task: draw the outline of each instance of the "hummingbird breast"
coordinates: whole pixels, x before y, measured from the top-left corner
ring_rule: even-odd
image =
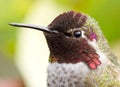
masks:
[[[88,67],[83,63],[72,64],[68,64],[62,63],[64,64],[56,63],[50,63],[50,65],[48,67],[48,75],[47,79],[48,77],[47,82],[48,82],[47,86],[50,87],[86,87],[85,84],[85,78],[87,75],[89,71]],[[84,67],[85,68],[80,68],[80,67]]]

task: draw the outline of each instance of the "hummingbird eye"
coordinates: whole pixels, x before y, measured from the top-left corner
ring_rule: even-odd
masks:
[[[73,32],[73,36],[77,38],[81,37],[82,34],[80,30],[75,31]]]

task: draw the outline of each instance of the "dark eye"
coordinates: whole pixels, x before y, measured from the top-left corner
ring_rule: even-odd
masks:
[[[82,34],[81,31],[74,31],[73,35],[75,35],[73,36],[77,38],[81,37]]]

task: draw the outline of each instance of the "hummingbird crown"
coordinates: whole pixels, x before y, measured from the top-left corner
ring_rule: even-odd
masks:
[[[58,30],[60,32],[65,32],[70,29],[78,28],[83,26],[87,18],[86,16],[81,14],[82,13],[77,13],[73,11],[69,11],[71,12],[64,13],[55,18],[52,22],[48,27],[50,29],[54,30]]]

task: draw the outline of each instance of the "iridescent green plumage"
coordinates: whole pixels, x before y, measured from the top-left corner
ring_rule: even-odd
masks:
[[[107,41],[104,36],[99,26],[96,21],[92,18],[88,16],[88,19],[85,25],[86,26],[92,26],[94,30],[98,37],[98,41],[97,43],[100,51],[106,55],[106,59],[104,60],[107,60],[102,62],[104,62],[98,69],[90,71],[88,74],[88,76],[86,76],[85,87],[120,87],[120,65],[119,61],[120,62],[119,58],[116,57],[112,52],[109,46]]]

